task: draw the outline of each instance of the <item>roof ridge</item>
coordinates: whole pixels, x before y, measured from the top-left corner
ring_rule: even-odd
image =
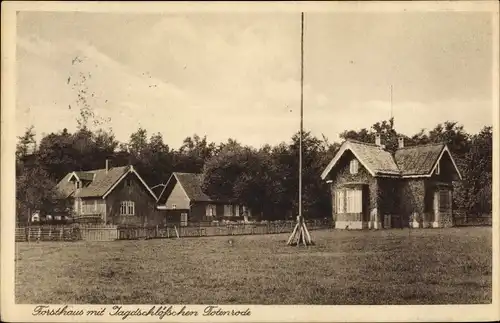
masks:
[[[358,140],[350,139],[346,139],[345,142],[350,142],[359,144],[363,144],[364,145],[377,147],[381,149],[383,148],[374,143],[370,143],[364,142]]]
[[[202,173],[188,172],[173,172],[173,174],[180,174],[195,175],[202,175]]]
[[[89,172],[104,171],[107,169],[105,168],[98,168],[100,169],[83,170],[77,171],[73,171],[69,173],[76,172]],[[122,166],[117,166],[111,167],[108,169],[112,169],[125,168],[129,166],[130,165],[126,165]]]
[[[414,148],[418,148],[432,146],[438,146],[440,145],[445,146],[446,144],[446,142],[438,142],[434,143],[431,143],[420,145],[407,146],[400,148],[396,149],[399,150],[410,149]]]

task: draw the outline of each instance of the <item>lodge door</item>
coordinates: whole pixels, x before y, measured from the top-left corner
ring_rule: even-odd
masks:
[[[445,214],[450,211],[452,206],[452,202],[451,189],[445,188],[437,188],[434,194],[433,209],[434,207],[434,223],[439,226],[441,226],[442,219],[441,218],[443,213]]]

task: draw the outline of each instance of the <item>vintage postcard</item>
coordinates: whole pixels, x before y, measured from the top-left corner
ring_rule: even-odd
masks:
[[[8,322],[160,322],[280,322],[493,321],[499,319],[499,220],[498,216],[499,2],[341,2],[2,2],[1,216],[2,240],[1,319]]]

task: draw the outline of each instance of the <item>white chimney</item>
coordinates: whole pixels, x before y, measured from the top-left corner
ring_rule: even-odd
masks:
[[[399,137],[398,140],[398,148],[404,148],[404,139],[403,137]]]
[[[381,135],[377,133],[375,136],[375,144],[380,147],[382,146],[381,141]]]
[[[105,167],[106,173],[108,173],[109,167],[109,159],[106,159],[105,162]]]

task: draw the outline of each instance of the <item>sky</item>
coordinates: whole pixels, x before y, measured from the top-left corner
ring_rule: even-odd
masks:
[[[77,79],[80,72],[92,75],[85,83],[93,97],[88,100],[96,115],[106,121],[102,127],[112,129],[118,140],[127,141],[131,133],[142,127],[150,134],[160,132],[169,147],[178,148],[185,137],[197,134],[217,143],[232,138],[242,143],[257,147],[289,140],[300,127],[300,15],[295,13],[217,13],[155,14],[59,12],[20,12],[17,18],[17,51],[16,118],[17,136],[33,125],[38,136],[64,129],[75,131],[78,113],[77,94],[67,81]],[[369,127],[375,122],[388,119],[391,114],[391,84],[392,90],[392,110],[397,131],[409,135],[447,120],[456,121],[471,133],[492,124],[492,15],[487,13],[405,12],[328,13],[306,13],[304,37],[304,128],[319,137],[323,135],[336,142],[341,131]],[[79,57],[82,63],[72,64],[74,57]]]

